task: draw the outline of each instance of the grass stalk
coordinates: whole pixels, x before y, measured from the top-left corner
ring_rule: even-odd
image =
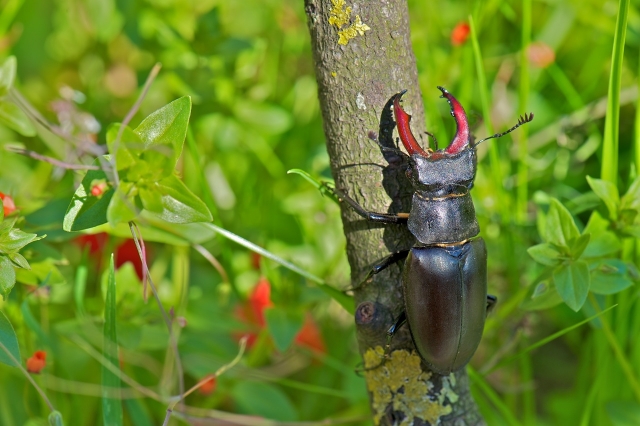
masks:
[[[529,61],[527,51],[531,41],[531,18],[532,0],[522,0],[522,25],[521,44],[520,67],[519,104],[519,114],[527,111],[528,102],[530,90],[530,84]],[[527,218],[528,186],[528,127],[524,126],[520,131],[518,150],[517,190],[516,199],[516,219],[517,223],[523,224]]]
[[[613,45],[612,60],[608,92],[607,111],[606,115],[601,170],[601,178],[610,182],[616,184],[618,179],[618,157],[619,135],[620,99],[621,78],[624,52],[629,5],[630,0],[620,0],[617,18]]]

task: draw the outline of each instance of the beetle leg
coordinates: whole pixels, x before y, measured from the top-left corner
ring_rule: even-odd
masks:
[[[493,295],[487,295],[487,315],[494,309],[495,305],[497,302],[497,297]]]
[[[366,219],[374,222],[391,223],[403,224],[407,223],[409,215],[408,213],[389,214],[387,213],[379,213],[367,211],[348,195],[336,188],[334,191],[341,202],[344,201],[352,207],[356,213]]]
[[[393,264],[405,259],[408,255],[410,250],[401,250],[396,252],[392,253],[373,266],[373,267],[367,274],[357,287],[352,288],[351,290],[354,290],[360,287],[370,279],[373,275],[377,274]]]
[[[407,318],[406,313],[404,310],[397,319],[395,323],[388,329],[387,334],[387,347],[391,346],[390,345],[390,342],[393,337],[399,328],[407,322]]]

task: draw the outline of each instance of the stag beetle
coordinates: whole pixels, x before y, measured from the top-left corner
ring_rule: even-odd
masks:
[[[464,108],[445,88],[437,86],[449,103],[457,128],[455,136],[446,149],[422,149],[412,134],[409,124],[411,116],[400,107],[400,100],[406,90],[393,97],[394,116],[401,141],[408,153],[407,176],[415,188],[410,213],[387,214],[367,211],[348,195],[336,189],[339,200],[346,203],[364,218],[375,222],[405,224],[417,241],[412,248],[394,253],[375,265],[368,277],[405,258],[403,270],[404,311],[388,330],[388,343],[400,327],[406,322],[419,355],[431,370],[442,375],[446,375],[465,366],[476,351],[481,339],[487,312],[495,305],[497,298],[487,294],[487,254],[485,244],[479,233],[474,207],[469,191],[473,186],[477,164],[476,145],[486,140],[500,137],[533,120],[533,113],[520,118],[517,124],[510,129],[477,142],[473,140]]]

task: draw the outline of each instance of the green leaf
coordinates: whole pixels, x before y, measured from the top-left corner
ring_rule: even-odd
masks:
[[[232,391],[233,399],[242,413],[260,416],[271,420],[282,421],[294,421],[298,419],[298,414],[296,408],[285,393],[276,386],[266,383],[243,380],[239,382]]]
[[[589,292],[590,284],[590,278],[588,265],[585,261],[579,260],[570,263],[561,265],[556,268],[553,273],[553,279],[557,290],[565,303],[573,310],[577,312],[583,305]]]
[[[612,220],[617,220],[618,210],[620,203],[619,193],[617,187],[612,183],[604,180],[593,178],[587,175],[587,181],[594,192],[606,205],[609,215]]]
[[[30,243],[44,238],[44,236],[38,237],[37,234],[25,233],[19,229],[15,228],[10,231],[0,236],[0,252],[8,254],[17,252]]]
[[[627,265],[622,261],[618,259],[606,259],[594,263],[590,265],[591,269],[591,280],[590,289],[593,293],[606,295],[617,293],[631,286],[633,283],[627,272]]]
[[[58,411],[53,411],[49,414],[48,418],[48,422],[49,426],[64,426],[64,424],[62,414]]]
[[[615,401],[610,401],[605,404],[606,411],[613,426],[635,426],[640,424],[640,404],[634,401],[622,401],[619,400]]]
[[[137,214],[136,207],[136,201],[137,189],[133,183],[124,181],[121,181],[117,189],[114,193],[108,206],[106,212],[106,217],[110,225],[114,227],[121,223],[125,223],[136,218]]]
[[[183,143],[186,135],[191,109],[191,97],[182,97],[170,103],[148,116],[134,131],[144,143],[144,152],[141,157],[151,165],[153,169],[159,170],[162,176],[170,176],[182,151]]]
[[[266,321],[270,332],[274,340],[275,345],[278,350],[283,352],[290,347],[296,335],[302,327],[303,322],[303,318],[302,314],[289,312],[283,309],[269,308],[264,311]]]
[[[130,127],[125,126],[120,137],[120,141],[116,144],[117,135],[122,127],[122,123],[115,123],[109,127],[106,136],[108,150],[111,156],[115,155],[117,171],[120,171],[136,165],[139,160],[138,156],[144,148],[144,144],[139,135],[133,131]]]
[[[0,123],[3,124],[24,136],[30,137],[37,135],[34,127],[27,115],[15,104],[5,101],[0,101]]]
[[[16,275],[13,264],[10,259],[6,256],[0,255],[0,293],[2,294],[3,300],[5,300],[14,286],[16,281]]]
[[[570,242],[571,258],[575,260],[579,259],[582,255],[586,248],[590,240],[591,235],[587,233],[584,233],[576,239]]]
[[[208,222],[212,220],[212,216],[209,210],[204,203],[195,195],[190,191],[186,185],[173,174],[148,187],[140,194],[144,208],[155,214],[161,219],[171,223],[179,223]],[[158,212],[157,200],[159,194],[160,200],[161,210]]]
[[[105,361],[117,369],[119,365],[116,325],[116,286],[114,260],[113,253],[110,260],[107,291],[105,303],[103,337],[104,337],[103,350],[103,354]],[[116,391],[121,385],[119,376],[104,365],[102,367],[102,398],[103,420],[105,426],[121,426],[123,421],[122,399],[111,393]]]
[[[13,328],[8,319],[2,311],[0,311],[0,342],[5,347],[0,349],[0,362],[16,368],[16,364],[6,352],[5,348],[19,363],[21,359],[17,337]]]
[[[521,305],[522,309],[530,311],[539,310],[545,310],[562,303],[562,299],[554,286],[550,285],[550,281],[544,280],[531,287],[525,299]]]
[[[31,269],[29,264],[27,260],[21,254],[17,253],[10,253],[7,255],[16,267],[24,269],[29,270]]]
[[[609,222],[600,215],[597,211],[593,211],[587,224],[582,234],[591,233],[591,238],[583,254],[583,257],[588,258],[599,257],[618,252],[621,247],[620,241],[614,233],[608,230],[609,226]]]
[[[556,199],[552,197],[550,204],[550,208],[548,212],[544,238],[546,243],[547,242],[553,243],[559,246],[568,247],[571,240],[579,237],[579,231],[569,211]]]
[[[108,182],[107,176],[103,170],[89,170],[78,187],[69,205],[63,221],[63,229],[68,232],[89,229],[107,222],[107,210],[115,190],[110,184],[105,191],[99,196],[92,195],[92,186],[97,182]],[[93,165],[101,166],[101,161],[110,161],[110,156],[107,155],[94,161]]]
[[[620,210],[628,209],[640,211],[640,176],[638,176],[632,183],[626,193],[622,198],[620,204]]]
[[[0,67],[0,96],[4,96],[12,87],[15,79],[17,64],[15,56],[9,56]]]
[[[30,330],[34,332],[40,342],[44,345],[50,348],[54,347],[54,343],[44,331],[38,322],[33,315],[30,308],[28,298],[25,298],[22,303],[20,308],[24,323]]]
[[[551,244],[547,243],[543,243],[531,247],[526,250],[532,258],[537,262],[549,266],[555,266],[559,264],[562,260],[562,254]]]

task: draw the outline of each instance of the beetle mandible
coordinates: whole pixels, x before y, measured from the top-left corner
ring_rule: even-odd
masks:
[[[497,299],[487,293],[487,255],[485,243],[481,237],[470,192],[475,178],[477,162],[476,148],[478,144],[489,139],[501,137],[533,119],[533,113],[526,114],[510,129],[477,142],[473,141],[464,108],[445,88],[437,86],[449,104],[458,129],[452,141],[445,149],[422,149],[412,134],[409,123],[411,117],[400,107],[400,100],[406,90],[393,96],[394,116],[401,141],[408,153],[407,176],[415,188],[410,213],[393,214],[369,212],[341,190],[335,190],[341,202],[346,202],[362,217],[375,222],[405,224],[417,241],[412,248],[391,254],[374,267],[368,277],[405,258],[403,274],[404,311],[387,333],[389,341],[403,323],[407,323],[418,354],[431,370],[442,375],[446,375],[465,366],[474,354],[481,340],[486,315]]]

